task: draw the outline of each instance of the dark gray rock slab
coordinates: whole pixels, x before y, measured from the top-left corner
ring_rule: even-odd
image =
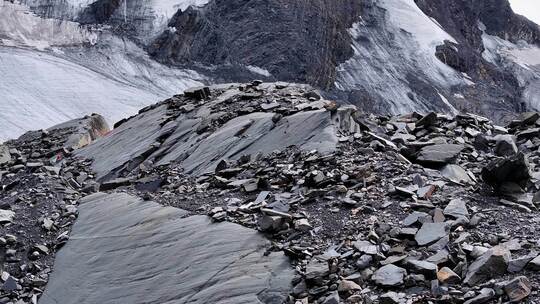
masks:
[[[462,217],[467,218],[469,217],[469,213],[467,207],[467,205],[465,201],[461,199],[452,199],[443,211],[445,215],[450,216],[455,218],[459,218]]]
[[[417,161],[424,164],[431,165],[443,165],[449,163],[455,159],[463,150],[465,146],[453,144],[438,144],[424,147],[420,150],[417,157]]]
[[[484,181],[494,187],[497,187],[505,183],[515,183],[523,186],[530,180],[531,176],[530,167],[528,159],[524,154],[520,153],[513,156],[494,160],[482,169],[482,177]]]
[[[421,228],[417,233],[415,239],[419,246],[423,246],[431,244],[439,240],[447,235],[446,228],[446,223],[442,222],[440,223],[424,223]]]
[[[69,241],[57,254],[53,273],[39,304],[102,303],[277,303],[282,303],[289,289],[293,273],[288,260],[283,254],[263,255],[268,244],[261,234],[233,223],[213,223],[205,216],[187,216],[187,212],[176,208],[166,207],[121,193],[111,194],[98,193],[81,200],[79,217],[73,228]]]
[[[502,246],[497,246],[490,249],[485,253],[474,261],[469,267],[464,282],[466,284],[473,285],[506,273],[511,254],[509,250]]]

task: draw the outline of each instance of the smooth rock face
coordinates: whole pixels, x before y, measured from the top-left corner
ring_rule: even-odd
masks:
[[[436,145],[427,146],[421,149],[417,157],[417,161],[429,165],[443,165],[448,163],[455,159],[461,152],[465,148],[461,145],[451,144],[442,144]]]
[[[259,112],[255,110],[249,113],[242,113],[215,128],[208,128],[208,124],[220,120],[226,109],[224,104],[232,100],[250,97],[233,85],[212,86],[215,90],[213,97],[195,111],[172,114],[165,104],[142,110],[140,114],[118,126],[106,137],[79,151],[78,154],[94,160],[93,167],[99,179],[115,178],[121,172],[134,170],[141,164],[167,165],[173,162],[179,163],[186,173],[196,175],[213,171],[221,160],[235,160],[244,155],[266,154],[294,145],[305,151],[317,150],[320,154],[328,154],[335,151],[338,140],[336,134],[338,130],[354,133],[358,128],[351,115],[357,110],[353,107],[343,107],[334,112],[325,110],[323,102],[306,103],[302,111],[283,115],[278,121],[274,112]],[[308,86],[292,85],[287,89],[275,90],[285,95],[290,91],[309,90]],[[253,100],[262,103],[265,99],[257,92]],[[218,87],[231,87],[217,93]],[[275,89],[276,85],[266,84],[271,89]],[[267,98],[277,98],[281,97],[272,95]]]
[[[400,267],[391,264],[384,266],[380,268],[373,274],[372,279],[374,281],[378,284],[384,286],[395,286],[399,285],[403,283],[404,276],[407,274],[406,270]]]
[[[69,241],[57,254],[54,269],[45,292],[40,300],[39,304],[76,303],[260,303],[283,303],[290,286],[293,272],[283,254],[263,255],[267,241],[255,231],[230,223],[213,223],[205,216],[186,216],[188,212],[170,207],[163,207],[153,202],[144,201],[123,193],[110,194],[98,193],[81,200],[79,217],[73,228]]]
[[[416,242],[421,246],[428,245],[437,241],[447,235],[446,230],[446,225],[443,221],[443,223],[424,223],[421,228],[417,233],[415,237]]]

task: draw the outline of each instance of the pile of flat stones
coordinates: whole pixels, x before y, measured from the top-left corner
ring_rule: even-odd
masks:
[[[266,155],[245,155],[234,161],[222,161],[213,173],[190,178],[173,166],[158,168],[140,175],[133,185],[138,185],[140,194],[162,203],[209,215],[216,221],[229,221],[260,230],[273,240],[271,251],[283,251],[290,257],[298,272],[290,294],[290,303],[416,303],[420,302],[485,303],[492,301],[519,302],[538,295],[533,286],[539,282],[535,273],[540,266],[538,230],[525,231],[527,225],[534,225],[539,197],[536,167],[540,142],[540,130],[530,136],[531,128],[536,129],[537,114],[528,112],[505,128],[494,125],[488,119],[471,114],[463,114],[451,117],[434,113],[423,115],[414,113],[395,117],[357,115],[356,119],[363,129],[358,134],[342,135],[336,152],[325,155],[292,147]],[[160,186],[150,191],[140,187],[142,181],[159,181]]]
[[[92,181],[93,176],[85,171],[89,163],[71,160],[72,150],[63,145],[74,130],[68,129],[60,129],[49,132],[45,131],[29,132],[17,140],[11,141],[0,146],[0,303],[31,303],[36,304],[46,285],[53,265],[55,254],[69,238],[70,229],[78,215],[77,200],[84,195],[84,191],[93,191],[92,185],[99,185]]]
[[[215,221],[228,221],[258,230],[272,240],[267,252],[280,251],[288,255],[297,274],[291,285],[288,304],[378,303],[387,304],[412,303],[488,303],[539,301],[540,239],[538,208],[540,200],[540,183],[539,179],[540,117],[538,113],[525,113],[505,127],[497,126],[487,119],[473,114],[448,115],[415,113],[391,117],[359,113],[354,113],[354,121],[361,127],[355,133],[336,134],[339,140],[335,152],[326,154],[289,147],[268,154],[240,155],[231,160],[221,160],[213,172],[197,176],[187,175],[175,164],[153,167],[143,164],[134,170],[110,179],[96,180],[90,169],[91,161],[72,157],[72,151],[61,146],[66,134],[51,132],[37,132],[0,146],[0,258],[2,262],[0,303],[36,303],[48,279],[55,253],[69,237],[69,230],[77,216],[77,199],[95,191],[133,193],[143,198],[211,217]],[[212,92],[207,88],[193,89],[167,100],[170,116],[191,111],[203,105],[222,114],[202,127],[215,130],[232,118],[258,111],[273,112],[279,120],[279,115],[299,111],[322,98],[315,93],[282,86],[279,98],[266,98],[265,87],[259,81],[237,87],[242,93],[232,100],[209,103]],[[328,111],[336,111],[339,105],[331,103],[320,104]]]

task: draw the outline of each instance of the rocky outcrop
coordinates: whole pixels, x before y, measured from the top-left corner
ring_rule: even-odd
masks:
[[[255,81],[251,83],[193,88],[116,124],[115,130],[74,153],[62,145],[77,128],[60,128],[7,142],[11,159],[0,164],[0,243],[0,259],[5,260],[0,283],[2,301],[51,303],[142,302],[305,303],[375,302],[384,303],[443,301],[470,303],[529,299],[537,302],[538,295],[529,289],[540,281],[528,271],[539,269],[537,234],[539,163],[540,132],[533,127],[538,124],[539,113],[526,113],[505,128],[477,115],[409,114],[392,117],[369,115],[322,98],[309,86]],[[531,174],[517,186],[492,184],[483,171],[498,167],[510,181],[516,156]],[[520,153],[501,153],[496,136],[506,134]]]
[[[355,107],[343,107],[336,110],[333,102],[323,100],[308,86],[281,83],[283,84],[227,85],[212,87],[210,99],[200,100],[180,95],[165,102],[143,110],[139,115],[122,123],[105,138],[97,143],[79,151],[79,155],[93,159],[93,167],[99,178],[111,178],[126,173],[139,170],[141,166],[158,166],[172,163],[179,164],[187,173],[197,175],[213,171],[221,160],[236,160],[246,155],[265,154],[291,146],[296,146],[305,151],[316,150],[325,155],[335,151],[339,138],[337,133],[351,134],[360,129],[353,117],[356,111]],[[126,146],[132,147],[128,153],[123,150]]]
[[[250,66],[259,67],[269,72],[268,79],[307,83],[326,89],[331,88],[336,80],[336,66],[353,56],[352,42],[347,30],[359,19],[364,4],[357,1],[345,0],[332,1],[322,0],[311,1],[301,0],[279,0],[271,1],[257,0],[249,1],[235,0],[229,1],[217,0],[212,1],[202,8],[189,8],[184,11],[180,11],[169,21],[169,27],[175,29],[166,31],[149,46],[149,53],[161,61],[183,65],[197,63],[209,66],[231,66],[241,71]],[[245,76],[237,78],[234,72],[226,77],[227,81],[246,80]]]
[[[283,303],[290,288],[293,272],[286,257],[281,253],[265,255],[266,239],[255,231],[230,223],[213,223],[205,216],[187,216],[188,212],[171,207],[165,207],[123,193],[113,194],[97,193],[83,199],[79,204],[79,217],[71,232],[70,240],[56,256],[55,269],[39,304],[72,303],[106,303],[115,298],[125,303],[163,303],[167,302],[188,303]]]

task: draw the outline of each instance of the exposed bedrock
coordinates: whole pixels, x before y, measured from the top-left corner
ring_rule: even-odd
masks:
[[[212,223],[207,216],[188,216],[188,212],[172,207],[166,207],[122,193],[109,194],[97,193],[81,200],[79,207],[79,217],[73,227],[69,241],[57,254],[54,269],[46,290],[40,300],[39,304],[102,303],[144,303],[283,303],[289,290],[293,272],[286,257],[281,253],[264,254],[268,241],[256,231],[231,223]]]

